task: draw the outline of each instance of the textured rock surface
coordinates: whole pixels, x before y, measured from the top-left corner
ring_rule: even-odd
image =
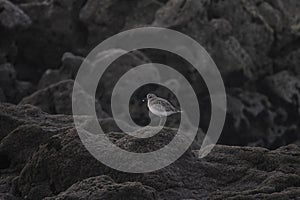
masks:
[[[69,199],[88,200],[95,200],[99,199],[108,200],[135,199],[139,199],[152,200],[157,199],[157,195],[155,190],[151,187],[145,186],[137,182],[115,183],[110,177],[106,176],[99,176],[97,177],[90,178],[82,181],[73,185],[64,192],[55,197],[49,198],[45,198],[45,200],[65,200]]]
[[[42,145],[37,153],[33,155],[32,159],[27,164],[21,173],[18,183],[22,196],[28,196],[29,199],[40,199],[47,196],[50,196],[58,192],[61,192],[65,190],[74,183],[88,177],[104,174],[105,167],[91,156],[81,143],[76,131],[72,130],[59,135],[52,137],[46,144]],[[73,176],[75,172],[77,176]]]
[[[76,199],[83,195],[113,195],[117,196],[122,194],[143,195],[150,198],[159,199],[205,199],[210,198],[214,199],[233,198],[268,198],[289,199],[299,197],[300,179],[300,148],[294,144],[271,151],[263,148],[245,147],[216,146],[211,153],[204,159],[197,159],[197,152],[190,149],[176,162],[165,168],[154,172],[143,174],[130,174],[118,172],[105,166],[91,156],[81,143],[76,131],[71,124],[67,126],[70,117],[61,115],[49,115],[29,105],[21,106],[14,106],[6,104],[1,106],[1,126],[1,130],[10,130],[6,137],[0,143],[1,165],[5,159],[9,161],[8,165],[2,168],[2,180],[9,184],[3,192],[16,191],[12,193],[30,199],[41,199],[45,197],[58,195],[57,199],[68,197]],[[131,151],[146,152],[164,146],[175,134],[177,129],[164,129],[163,133],[148,140],[142,140],[127,136],[122,133],[114,132],[108,133],[109,138],[116,144],[123,148]],[[99,177],[89,178],[105,174],[118,183],[111,182],[109,188],[117,187],[122,189],[111,193],[109,189],[100,190],[101,184],[96,186],[91,193],[89,185],[95,185],[95,180],[99,180]],[[107,120],[104,124],[108,126],[114,126]],[[134,192],[132,188],[137,188],[138,192]],[[19,170],[24,167],[18,177]],[[8,174],[5,180],[3,174]],[[83,122],[88,118],[82,117]],[[87,130],[91,126],[86,124]]]
[[[36,106],[40,108],[45,112],[52,114],[61,114],[72,115],[72,97],[74,81],[72,80],[65,80],[41,90],[40,90],[25,98],[19,104],[30,104]],[[83,109],[82,114],[89,115],[86,113],[83,110],[89,107],[95,106],[97,116],[100,118],[104,118],[106,115],[102,110],[101,106],[97,100],[94,105],[94,103],[89,95],[82,90],[77,90],[74,94],[74,106],[78,107]],[[85,101],[79,100],[80,98],[87,100]]]
[[[6,156],[8,159],[7,168],[14,168],[20,170],[24,167],[24,165],[31,156],[38,148],[41,143],[45,142],[53,135],[57,134],[58,131],[45,130],[41,127],[37,125],[22,125],[14,130],[7,136],[1,141],[0,148],[0,155]]]
[[[29,17],[20,9],[9,1],[5,0],[1,0],[0,3],[1,10],[0,19],[0,25],[1,27],[5,27],[7,29],[14,29],[27,28],[31,25],[31,21]]]
[[[5,64],[0,65],[0,88],[2,92],[1,92],[0,96],[2,96],[1,100],[4,102],[5,101],[14,103],[18,103],[23,97],[28,95],[33,91],[33,87],[31,83],[17,80],[17,74],[14,68],[14,66],[9,63],[5,63]]]
[[[0,196],[1,200],[21,200],[21,198],[16,197],[8,193],[0,193]]]
[[[277,98],[277,101],[282,101],[290,106],[291,106],[290,112],[300,113],[300,105],[299,107],[300,99],[299,93],[300,89],[300,79],[299,79],[291,74],[287,71],[283,71],[281,72],[276,74],[272,76],[266,78],[265,83],[266,81],[266,87],[267,91],[274,95],[274,98]],[[273,100],[276,101],[276,99]]]
[[[55,84],[61,81],[69,79],[75,79],[75,77],[80,66],[84,61],[84,57],[76,56],[71,53],[66,52],[62,57],[61,62],[62,66],[58,69],[48,69],[43,75],[39,81],[38,85],[38,89],[42,89],[51,85],[51,84]]]
[[[230,19],[216,17],[209,21],[208,22],[206,10],[207,12],[208,1],[183,1],[173,0],[169,2],[157,12],[156,18],[154,24],[156,25],[174,29],[184,33],[196,39],[200,44],[204,46],[214,59],[226,81],[229,80],[231,75],[235,74],[237,79],[239,74],[241,79],[253,78],[252,76],[254,65],[252,59],[248,53],[242,46],[233,33],[233,30]]]
[[[251,71],[258,76],[271,72],[271,64],[270,60],[267,56],[271,49],[274,41],[274,36],[273,38],[274,31],[270,25],[267,21],[262,15],[259,11],[257,5],[260,5],[258,1],[252,1],[252,2],[240,0],[233,3],[215,0],[210,5],[210,13],[211,17],[216,18],[222,17],[228,20],[234,28],[233,30],[233,34],[241,44],[241,45],[249,54],[252,58],[256,68]]]
[[[22,105],[16,106],[9,104],[0,104],[0,111],[1,109],[0,116],[0,138],[1,140],[5,137],[12,131],[21,125],[26,125],[35,124],[40,126],[46,130],[62,130],[71,126],[73,122],[72,116],[58,115],[49,115],[43,112],[36,107],[29,105]]]
[[[274,101],[274,99],[269,98],[265,94],[258,92],[243,91],[243,90],[237,88],[233,88],[227,91],[227,113],[224,127],[219,142],[220,144],[250,146],[259,146],[272,149],[292,143],[296,143],[299,141],[298,126],[298,118],[289,118],[290,113]],[[206,107],[208,99],[204,99],[201,103],[201,127],[207,127],[210,120],[210,110]]]

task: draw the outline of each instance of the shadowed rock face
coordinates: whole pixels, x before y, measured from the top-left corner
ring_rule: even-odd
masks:
[[[61,114],[72,115],[72,96],[74,99],[74,106],[78,107],[83,109],[81,113],[86,115],[89,113],[84,113],[84,109],[88,109],[85,107],[90,107],[95,106],[96,113],[99,118],[105,118],[107,115],[103,111],[98,101],[95,102],[95,105],[91,98],[83,89],[79,89],[72,95],[73,90],[74,82],[73,80],[66,80],[60,82],[56,84],[51,85],[44,89],[40,90],[25,98],[19,104],[30,104],[41,108],[45,112],[53,114]],[[81,99],[87,100],[85,101],[79,99]]]
[[[132,174],[120,172],[107,167],[92,157],[82,144],[72,124],[63,126],[62,120],[66,125],[70,117],[62,115],[49,115],[31,106],[13,106],[7,104],[1,107],[2,119],[11,121],[10,131],[0,144],[0,154],[1,164],[7,159],[7,166],[2,166],[0,185],[3,189],[2,193],[13,192],[5,196],[20,195],[29,199],[61,199],[95,199],[99,198],[108,199],[120,199],[133,196],[137,199],[205,199],[209,198],[214,199],[258,199],[262,198],[269,199],[292,199],[300,195],[300,148],[294,144],[271,151],[263,148],[247,147],[234,147],[217,145],[209,155],[203,159],[199,159],[197,151],[189,149],[181,158],[165,168],[154,172],[142,174]],[[113,143],[126,150],[140,152],[147,152],[164,146],[166,141],[171,140],[176,133],[176,129],[164,129],[161,136],[156,136],[147,141],[127,136],[116,129],[113,124],[106,120],[101,123],[115,132],[106,133]],[[82,115],[83,122],[90,119]],[[18,109],[18,114],[14,113]],[[85,126],[89,128],[89,123]]]
[[[0,104],[0,111],[1,109],[0,116],[1,120],[0,121],[0,135],[1,141],[5,137],[12,131],[21,125],[36,124],[40,126],[46,130],[51,130],[55,131],[58,130],[63,130],[71,126],[73,122],[72,116],[58,115],[49,115],[43,112],[39,108],[29,105],[21,105],[17,106],[10,104]]]

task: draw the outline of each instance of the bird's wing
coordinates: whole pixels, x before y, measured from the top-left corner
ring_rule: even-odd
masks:
[[[157,99],[155,104],[159,104],[160,105],[164,108],[166,112],[174,112],[178,111],[170,102],[164,99],[160,98]]]

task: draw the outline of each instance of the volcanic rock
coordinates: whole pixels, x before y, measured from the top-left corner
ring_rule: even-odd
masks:
[[[152,188],[147,186],[143,186],[141,183],[135,182],[115,183],[110,177],[106,176],[97,176],[99,177],[94,177],[86,179],[73,185],[64,192],[60,193],[58,196],[54,197],[45,198],[44,200],[70,200],[74,199],[81,200],[94,200],[101,199],[105,200],[138,199],[153,200],[157,199],[156,191]]]
[[[107,116],[102,110],[100,105],[97,100],[94,105],[91,97],[82,90],[75,90],[74,96],[72,97],[73,91],[74,80],[66,80],[60,82],[56,84],[51,85],[44,89],[39,90],[28,97],[24,98],[19,104],[30,104],[36,106],[40,108],[45,112],[52,114],[61,114],[72,115],[72,98],[74,97],[74,106],[79,107],[77,108],[82,108],[82,115],[88,115],[90,114],[83,111],[87,109],[87,107],[91,107],[95,106],[96,110],[96,113],[99,118],[103,118]]]

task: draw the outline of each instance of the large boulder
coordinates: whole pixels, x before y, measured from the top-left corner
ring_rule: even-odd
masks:
[[[269,151],[263,148],[216,146],[212,153],[210,154],[204,159],[210,169],[207,175],[210,176],[215,177],[215,180],[225,183],[217,192],[215,191],[209,195],[213,199],[293,199],[300,195],[299,184],[299,168],[296,167],[300,164],[298,159],[299,155],[299,147],[295,145],[290,145],[288,146],[282,147],[274,151]],[[228,152],[229,150],[230,154],[224,154],[224,152]],[[291,164],[287,164],[289,159]]]
[[[193,1],[171,0],[167,4],[157,11],[155,20],[152,25],[160,26],[177,30],[188,35],[200,43],[210,54],[216,63],[224,79],[227,84],[239,85],[245,80],[252,78],[256,74],[253,74],[254,65],[252,58],[236,38],[233,34],[233,29],[230,21],[221,17],[211,20],[207,19],[208,1]],[[197,77],[194,72],[190,77]],[[196,82],[200,82],[199,77]],[[202,58],[194,58],[198,60]],[[183,68],[181,66],[177,68]]]
[[[110,177],[106,176],[99,176],[86,179],[73,185],[65,191],[54,197],[45,198],[44,200],[95,200],[99,199],[108,200],[137,199],[154,200],[158,198],[156,192],[153,188],[146,186],[142,185],[141,183],[135,182],[115,183]]]
[[[299,184],[300,178],[298,169],[300,162],[297,155],[299,155],[299,147],[292,145],[273,151],[261,148],[217,146],[214,149],[205,159],[200,160],[195,157],[185,155],[174,163],[167,167],[158,171],[145,174],[130,174],[107,170],[103,170],[100,163],[99,168],[95,167],[97,162],[83,157],[81,152],[76,156],[70,155],[60,159],[59,165],[55,164],[58,157],[54,156],[56,159],[46,156],[50,161],[42,157],[51,154],[45,153],[48,151],[55,155],[57,151],[64,151],[57,142],[56,144],[57,149],[47,150],[38,159],[34,157],[31,163],[24,169],[19,180],[19,186],[23,195],[28,194],[28,199],[39,199],[43,196],[63,191],[65,187],[64,184],[78,181],[82,178],[91,176],[92,171],[99,174],[107,174],[121,184],[128,181],[133,182],[139,182],[144,185],[152,187],[157,191],[158,197],[166,199],[184,199],[188,198],[197,199],[201,199],[218,197],[219,199],[232,197],[239,198],[259,198],[261,197],[269,199],[273,197],[288,198],[294,198],[299,195]],[[57,199],[82,195],[90,194],[92,188],[79,188],[81,184],[100,180],[96,177],[85,180],[74,185],[57,196],[52,198]],[[74,173],[74,169],[77,173],[77,177],[72,176],[67,173],[69,171]],[[23,193],[25,188],[29,189],[29,193]],[[29,174],[28,167],[33,168],[31,167],[35,166]],[[99,194],[97,191],[93,190],[92,194]],[[76,192],[74,188],[78,188],[80,193]],[[120,193],[114,192],[113,195],[117,195]],[[27,180],[35,180],[33,183]],[[38,152],[42,153],[45,149]],[[86,164],[79,164],[82,162]]]
[[[250,2],[248,1],[239,0],[234,2],[231,2],[212,0],[209,6],[209,18],[224,18],[229,21],[234,28],[232,32],[234,37],[238,40],[243,48],[248,52],[251,57],[255,67],[252,71],[258,77],[268,74],[272,72],[272,68],[271,61],[268,57],[268,53],[272,50],[274,39],[274,31],[268,22],[260,12],[258,6],[256,5],[260,5],[259,0]]]
[[[6,169],[9,168],[14,169],[18,171],[21,171],[27,161],[43,142],[45,142],[52,136],[60,132],[56,130],[46,130],[41,127],[37,125],[31,124],[33,125],[23,125],[18,127],[14,130],[7,136],[1,140],[0,147],[0,158],[3,163],[6,157],[6,161],[7,165],[2,167]]]
[[[39,90],[31,95],[23,99],[19,104],[30,104],[36,106],[40,108],[45,112],[52,114],[61,114],[72,115],[72,104],[74,80],[66,80],[50,86],[44,89]],[[95,107],[97,116],[100,118],[104,118],[107,116],[102,110],[101,106],[97,100],[94,102],[90,96],[82,90],[78,90],[74,91],[74,100],[75,106],[84,110],[81,112],[83,115],[87,115],[90,113],[83,113],[88,107]]]
[[[203,159],[197,158],[198,152],[188,149],[183,156],[172,164],[160,170],[144,174],[131,174],[119,172],[104,165],[92,157],[83,145],[71,123],[72,117],[60,115],[49,115],[29,105],[15,106],[4,104],[1,108],[1,131],[10,133],[0,142],[1,168],[7,170],[1,176],[1,187],[4,193],[11,191],[15,194],[20,194],[28,199],[41,199],[57,195],[57,199],[80,195],[73,188],[79,188],[81,195],[88,195],[90,189],[82,186],[92,184],[94,180],[100,180],[94,176],[107,175],[117,182],[121,188],[131,188],[124,182],[130,182],[142,191],[136,195],[151,195],[156,193],[158,198],[167,199],[185,199],[190,198],[194,199],[217,198],[264,198],[271,199],[276,197],[289,199],[299,196],[300,173],[299,168],[300,162],[299,158],[300,150],[298,146],[291,145],[271,151],[263,148],[245,147],[234,147],[217,145],[209,155]],[[146,152],[156,150],[169,143],[176,133],[176,129],[165,128],[162,132],[149,139],[140,139],[118,132],[111,120],[100,121],[100,124],[106,127],[107,135],[113,143],[128,151],[139,152]],[[94,123],[89,123],[88,117],[81,116],[84,129],[89,130]],[[260,111],[260,104],[253,104],[246,110],[253,114]],[[92,191],[94,195],[109,195],[106,191],[102,193],[98,191],[99,186]],[[149,127],[141,130],[137,134],[143,134],[156,130]],[[17,172],[25,165],[19,177]],[[114,192],[109,194],[117,196],[121,193]],[[11,174],[9,170],[14,169],[15,173]],[[113,129],[117,132],[108,132]],[[117,183],[111,182],[111,186]]]
[[[92,157],[82,144],[75,129],[71,129],[66,132],[52,137],[48,142],[41,146],[39,150],[34,154],[21,173],[18,183],[21,194],[28,197],[28,199],[41,199],[44,197],[51,196],[65,190],[73,184],[86,178],[93,176],[101,175],[107,172],[107,167],[102,164]],[[75,172],[77,176],[73,176]]]
[[[38,125],[44,129],[47,130],[55,131],[68,129],[69,127],[73,126],[73,120],[72,116],[60,115],[50,115],[42,111],[38,108],[31,105],[20,105],[16,106],[11,104],[0,104],[0,141],[5,137],[11,132],[17,128],[22,125]]]
[[[64,131],[74,127],[73,122],[73,118],[72,116],[58,115],[53,115],[53,116],[43,112],[39,109],[30,105],[22,105],[16,106],[8,104],[5,104],[0,107],[1,112],[0,117],[1,121],[0,125],[1,129],[0,140],[0,161],[1,159],[0,169],[12,169],[18,172],[21,171],[28,160],[38,149],[40,145],[47,142],[49,138]],[[113,119],[95,120],[91,120],[91,117],[87,116],[74,116],[75,117],[80,117],[81,121],[86,124],[85,127],[91,127],[99,123],[100,123],[103,130],[106,133],[113,131],[117,132],[121,131]]]
[[[300,164],[299,157],[300,149],[295,144],[272,151],[263,148],[243,147],[216,146],[213,150],[206,158],[202,159],[197,158],[198,153],[190,149],[179,159],[172,164],[160,170],[144,174],[131,174],[119,172],[109,168],[94,159],[84,147],[79,138],[75,129],[69,129],[63,133],[53,136],[45,144],[41,145],[39,149],[28,162],[22,171],[18,180],[18,189],[22,196],[27,196],[28,199],[42,199],[43,197],[56,195],[60,193],[57,198],[73,197],[79,194],[71,188],[78,187],[83,183],[76,183],[92,176],[107,175],[117,182],[121,184],[125,182],[138,182],[145,186],[148,186],[156,190],[159,198],[172,199],[183,199],[188,198],[199,199],[212,198],[216,195],[221,198],[232,197],[254,198],[257,197],[271,198],[275,195],[284,198],[291,198],[297,196],[299,192],[300,171],[298,169]],[[176,129],[164,129],[162,132],[149,140],[138,139],[121,133],[108,133],[108,136],[113,143],[126,150],[141,153],[156,150],[167,144],[173,137],[176,133]],[[86,195],[88,189],[80,189],[82,195]],[[88,180],[82,182],[87,183],[98,178]],[[144,130],[145,131],[151,131],[152,127]],[[99,194],[95,190],[92,194]],[[141,129],[139,134],[144,134]],[[218,191],[216,194],[216,187]]]

